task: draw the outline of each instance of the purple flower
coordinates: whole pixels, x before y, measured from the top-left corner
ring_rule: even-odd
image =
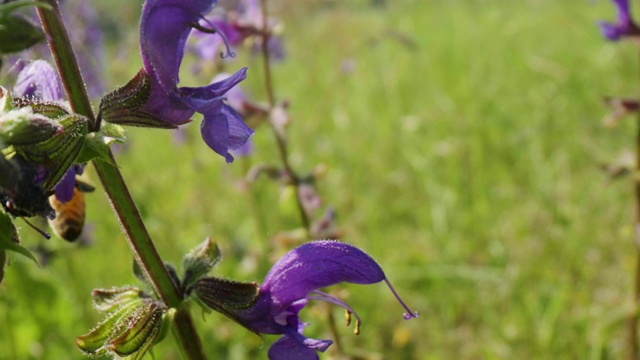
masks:
[[[12,93],[16,97],[30,98],[35,100],[54,101],[59,101],[63,99],[62,90],[62,85],[57,73],[49,63],[43,60],[36,60],[23,67],[18,76]]]
[[[299,319],[298,314],[310,300],[319,300],[328,302],[344,308],[348,313],[356,317],[356,334],[359,330],[360,317],[344,302],[328,294],[318,291],[318,289],[344,282],[359,284],[373,284],[384,280],[408,312],[403,317],[407,319],[418,316],[418,312],[412,312],[399,298],[380,267],[371,257],[356,247],[336,241],[315,241],[303,245],[287,253],[270,270],[260,288],[257,300],[251,308],[237,310],[231,310],[229,315],[241,324],[256,333],[279,334],[284,335],[269,348],[269,358],[274,359],[318,359],[316,351],[323,352],[332,344],[332,340],[319,340],[307,338],[302,334],[305,324]]]
[[[629,0],[612,0],[617,9],[617,22],[615,23],[599,22],[600,29],[603,36],[609,40],[616,41],[624,37],[634,37],[640,35],[640,30],[631,18]]]
[[[76,175],[81,175],[83,172],[83,165],[75,164],[69,168],[65,174],[55,187],[54,189],[57,200],[62,203],[67,203],[72,199],[76,182]]]
[[[104,66],[104,44],[102,31],[99,25],[99,15],[93,7],[91,1],[66,1],[62,4],[66,7],[62,11],[66,28],[75,30],[69,32],[70,40],[74,47],[78,63],[83,76],[88,92],[91,97],[98,97],[104,95],[104,81],[102,77]]]
[[[65,28],[74,30],[68,33],[89,94],[92,98],[102,96],[104,91],[104,81],[102,77],[104,50],[104,42],[98,16],[90,1],[80,0],[73,1],[59,0]],[[45,41],[29,48],[29,49],[8,57],[6,61],[10,69],[9,73],[18,73],[29,60],[37,59],[52,60],[51,52]],[[41,23],[34,9],[29,17],[34,23]]]
[[[253,132],[242,120],[239,114],[223,102],[224,94],[246,77],[246,67],[224,80],[201,87],[177,87],[179,80],[179,69],[182,61],[186,41],[193,27],[213,6],[215,0],[149,0],[145,2],[142,14],[140,27],[141,49],[144,71],[150,76],[151,84],[149,99],[141,110],[173,125],[179,125],[190,121],[190,117],[196,112],[200,113],[204,116],[201,126],[201,134],[206,144],[216,152],[224,157],[228,163],[233,162],[233,156],[228,152],[241,147]]]
[[[209,26],[216,29],[220,36],[204,36],[204,32],[195,32],[196,36],[199,38],[193,48],[197,55],[204,60],[213,60],[218,56],[221,45],[228,45],[236,47],[244,43],[246,39],[253,37],[253,43],[251,47],[252,52],[259,52],[261,49],[261,45],[263,29],[263,16],[261,8],[257,0],[245,0],[238,2],[236,9],[228,12],[224,18],[219,15],[215,14],[200,21],[200,25],[205,28]],[[267,29],[268,43],[270,57],[276,60],[282,60],[285,56],[285,52],[283,43],[280,37],[275,34],[275,30],[280,26],[278,22],[272,19],[267,19]]]
[[[232,107],[235,111],[245,116],[248,111],[247,97],[240,85],[236,85],[227,91],[225,95],[228,105]],[[229,77],[229,74],[225,73],[218,73],[212,80],[212,82],[216,82],[223,81],[224,79]]]

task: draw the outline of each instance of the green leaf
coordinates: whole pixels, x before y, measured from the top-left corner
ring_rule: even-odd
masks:
[[[7,259],[6,251],[2,250],[0,250],[0,283],[1,285],[4,275],[4,269]]]
[[[86,137],[85,142],[77,158],[76,163],[84,163],[93,160],[100,160],[111,163],[109,155],[108,156],[109,145],[115,143],[125,143],[126,138],[124,135],[124,130],[121,126],[113,124],[103,123],[100,131],[98,132],[89,133]]]
[[[45,9],[51,10],[52,9],[50,5],[46,3],[38,1],[24,0],[19,1],[15,1],[8,3],[4,4],[0,4],[0,18],[8,15],[12,12],[22,7],[33,6],[39,7]]]
[[[17,14],[11,14],[1,17],[0,18],[0,54],[4,54],[18,52],[26,49],[46,39],[41,29],[22,16]]]
[[[15,252],[24,256],[32,260],[39,265],[39,264],[35,256],[28,250],[19,244],[19,236],[14,224],[9,215],[4,213],[0,213],[0,251],[5,250]]]

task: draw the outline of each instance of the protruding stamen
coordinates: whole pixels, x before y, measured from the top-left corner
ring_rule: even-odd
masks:
[[[226,55],[224,51],[220,53],[221,58],[234,57],[236,56],[235,52],[232,51],[231,48],[229,41],[225,34],[217,28],[214,24],[204,17],[200,18],[205,21],[211,28],[206,30],[217,33],[222,39],[226,49]],[[196,28],[201,31],[200,28]]]
[[[387,278],[384,279],[384,280],[394,295],[400,303],[407,311],[408,312],[403,314],[403,319],[408,320],[412,318],[418,318],[419,316],[419,312],[417,311],[412,311],[403,301],[397,293]]]
[[[354,330],[354,334],[357,335],[361,334],[360,333],[360,327],[361,323],[362,323],[360,319],[357,319],[356,322]]]
[[[347,328],[350,324],[351,322],[351,313],[347,310],[345,310],[345,314],[346,324]]]
[[[329,294],[323,292],[317,291],[312,291],[307,297],[308,299],[315,300],[325,301],[334,304],[343,308],[346,310],[345,316],[347,320],[347,327],[350,323],[351,313],[356,319],[356,327],[358,328],[361,323],[361,319],[357,313],[345,303],[339,299]],[[359,329],[357,329],[357,330],[359,334]]]
[[[217,32],[213,29],[210,29],[205,27],[201,25],[197,22],[193,22],[189,25],[193,28],[201,32],[203,32],[209,34],[214,34]]]

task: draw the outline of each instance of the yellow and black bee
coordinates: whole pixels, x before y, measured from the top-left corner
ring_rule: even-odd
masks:
[[[76,177],[74,192],[71,200],[66,203],[62,203],[53,195],[48,198],[51,206],[55,211],[55,218],[52,220],[48,220],[50,226],[56,235],[68,241],[72,242],[78,239],[82,233],[84,225],[86,209],[85,192],[92,192],[95,188]]]

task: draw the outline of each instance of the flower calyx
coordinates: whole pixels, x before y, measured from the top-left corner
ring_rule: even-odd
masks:
[[[178,126],[162,119],[150,113],[142,110],[149,99],[151,92],[150,76],[141,68],[138,73],[126,84],[103,97],[100,104],[99,109],[98,119],[114,124],[165,129],[176,129]]]
[[[76,345],[84,352],[88,354],[97,354],[103,352],[110,352],[121,357],[127,356],[131,359],[141,359],[148,350],[165,336],[175,310],[168,309],[163,303],[152,298],[136,287],[123,287],[110,289],[95,289],[92,294],[95,308],[101,311],[109,312],[105,320],[86,335],[79,336],[76,340]]]

